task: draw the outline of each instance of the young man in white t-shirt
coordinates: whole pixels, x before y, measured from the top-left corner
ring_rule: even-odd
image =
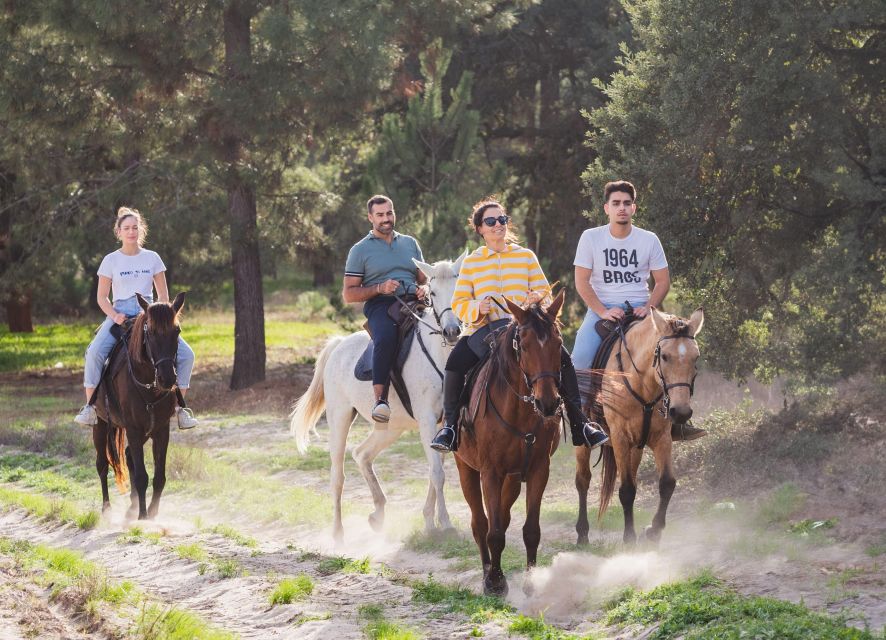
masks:
[[[636,189],[629,181],[608,182],[604,188],[604,208],[609,220],[609,224],[584,231],[579,241],[574,262],[576,289],[588,307],[588,312],[577,334],[572,356],[576,369],[590,369],[602,340],[594,327],[600,319],[616,321],[624,318],[628,302],[637,318],[645,317],[652,306],[659,307],[669,291],[670,279],[667,261],[660,241],[654,233],[634,226],[631,221],[636,211]],[[705,435],[706,431],[687,426],[683,428],[681,439],[689,440]],[[651,274],[656,284],[650,293],[647,282]]]

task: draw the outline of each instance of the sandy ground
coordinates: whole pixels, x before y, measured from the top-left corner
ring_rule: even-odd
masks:
[[[78,550],[107,569],[112,580],[129,580],[164,605],[185,608],[244,638],[362,638],[365,622],[357,613],[362,604],[384,604],[386,618],[417,628],[428,638],[468,637],[475,625],[462,614],[442,614],[412,600],[406,581],[426,579],[429,574],[443,582],[479,589],[480,567],[464,570],[445,559],[409,551],[402,546],[404,528],[413,526],[424,499],[397,486],[427,477],[423,462],[403,459],[394,482],[382,480],[389,497],[385,533],[375,534],[365,521],[372,504],[362,478],[352,473],[346,481],[345,498],[364,508],[345,522],[345,546],[334,547],[328,527],[319,530],[254,522],[223,507],[166,493],[159,519],[144,525],[144,530],[164,533],[160,543],[121,544],[115,541],[130,526],[122,518],[128,500],[115,496],[112,514],[93,532],[36,521],[18,510],[0,515],[0,535]],[[819,611],[846,615],[850,624],[877,630],[886,626],[886,579],[876,557],[867,556],[859,539],[884,530],[881,513],[860,510],[823,493],[817,511],[813,499],[808,512],[840,519],[840,540],[813,547],[775,544],[764,553],[736,554],[736,543],[762,535],[729,518],[697,517],[699,503],[711,501],[690,482],[677,488],[661,546],[607,557],[567,550],[556,555],[551,566],[535,570],[529,578],[535,592],[529,598],[522,592],[523,575],[510,576],[510,602],[521,612],[532,615],[543,613],[546,621],[571,632],[601,630],[595,623],[601,600],[627,585],[646,589],[708,568],[742,593],[800,602]],[[280,422],[221,426],[208,419],[194,432],[174,434],[176,441],[214,451],[255,447],[268,451],[289,440],[285,409],[308,382],[310,368],[296,368],[234,398],[220,389],[193,396],[196,407],[218,396],[222,409],[258,407],[281,414]],[[0,555],[0,639],[106,637],[106,630],[83,632],[83,623],[60,603],[49,603],[49,592]],[[173,546],[199,541],[214,557],[234,559],[246,572],[226,580],[173,553]],[[305,602],[271,607],[267,596],[280,577],[302,573],[312,576],[317,588]],[[303,551],[372,558],[374,570],[368,574],[319,572],[316,559]],[[259,540],[259,553],[195,526],[196,515],[207,526],[224,522]],[[574,542],[573,522],[544,523],[542,546],[556,542],[563,549]],[[328,471],[286,472],[276,476],[326,493]],[[545,501],[575,501],[569,471],[552,480]],[[467,535],[468,510],[463,500],[449,500],[450,513],[462,533]],[[516,515],[508,533],[508,546],[522,551],[521,516]],[[639,507],[654,507],[656,489],[648,480],[640,490]],[[71,379],[41,379],[41,394],[61,392]],[[501,626],[491,623],[480,625],[486,639],[509,637]],[[591,531],[597,542],[619,541],[621,532]],[[570,467],[572,452],[562,445],[553,464]],[[447,482],[456,488],[458,480],[451,460],[446,460]],[[324,447],[325,424],[321,422],[314,446]],[[596,498],[598,476],[596,472],[591,497]],[[127,621],[108,621],[123,630]],[[760,404],[779,401],[763,397]]]

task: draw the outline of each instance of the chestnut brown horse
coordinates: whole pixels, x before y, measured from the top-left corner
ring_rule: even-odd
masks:
[[[692,414],[691,401],[699,349],[695,339],[702,327],[704,318],[703,309],[697,309],[688,320],[660,312],[652,307],[646,318],[624,333],[608,359],[596,405],[601,407],[610,436],[610,445],[602,448],[603,474],[598,519],[605,513],[614,490],[616,474],[620,480],[619,497],[624,513],[624,542],[632,545],[636,540],[633,512],[637,483],[637,472],[646,444],[651,448],[659,477],[659,504],[651,525],[645,531],[647,540],[657,543],[665,526],[667,508],[676,485],[672,464],[671,423],[685,424]],[[590,453],[586,447],[576,447],[577,465],[575,482],[579,495],[579,514],[576,526],[579,544],[588,544],[587,494],[591,478]]]
[[[176,380],[175,361],[180,330],[178,318],[185,299],[185,293],[179,293],[173,303],[149,303],[137,293],[138,301],[144,312],[137,317],[133,323],[127,347],[116,350],[108,365],[108,370],[99,387],[96,403],[98,422],[93,428],[93,440],[96,450],[96,468],[101,482],[104,512],[110,508],[107,474],[110,465],[121,493],[125,491],[127,476],[131,478],[130,496],[131,501],[127,516],[142,519],[156,516],[166,479],[165,468],[169,436],[169,423],[176,405],[176,396],[173,390]],[[150,506],[146,508],[147,471],[145,465],[144,446],[148,439],[152,440],[154,467],[153,492]],[[120,452],[126,442],[125,452],[126,466],[120,461]]]
[[[565,297],[562,290],[546,310],[534,303],[525,310],[506,299],[508,308],[514,320],[498,337],[472,391],[470,407],[478,407],[472,426],[463,429],[459,447],[455,454],[462,490],[471,510],[473,536],[479,548],[484,572],[484,593],[503,596],[508,592],[507,581],[500,566],[512,506],[521,492],[521,480],[526,482],[526,519],[523,530],[528,570],[535,565],[540,536],[539,516],[542,497],[548,480],[550,459],[557,447],[560,430],[561,401],[557,386],[560,376],[560,353],[562,342],[557,319]]]

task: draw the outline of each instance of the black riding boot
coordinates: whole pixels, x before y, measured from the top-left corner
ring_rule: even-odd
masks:
[[[444,395],[443,399],[444,425],[438,432],[431,443],[431,447],[439,452],[457,451],[457,425],[458,419],[457,415],[459,398],[463,388],[466,374],[456,371],[446,370],[444,374]]]
[[[574,367],[567,350],[563,349],[561,355],[561,383],[559,389],[562,398],[572,437],[573,446],[587,445],[590,449],[606,443],[609,438],[597,423],[590,421],[581,410],[581,399]]]

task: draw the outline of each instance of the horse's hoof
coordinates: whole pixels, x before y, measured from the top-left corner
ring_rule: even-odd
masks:
[[[383,528],[384,520],[384,512],[373,512],[368,519],[370,525],[375,532],[381,532]]]
[[[522,587],[523,594],[527,597],[532,597],[535,592],[535,587],[529,574],[527,574],[524,579]]]
[[[644,533],[644,537],[646,541],[657,547],[660,541],[661,534],[661,530],[653,527],[650,525],[645,528]]]
[[[626,546],[631,547],[635,547],[637,540],[636,533],[630,532],[632,533],[625,533],[623,537],[623,542]]]
[[[500,569],[490,569],[486,574],[484,581],[484,594],[503,598],[507,596],[508,592],[508,586],[507,581],[503,573]]]
[[[580,547],[585,547],[589,546],[589,538],[587,534],[583,536],[579,535],[577,538],[576,545]]]
[[[344,537],[343,530],[335,530],[333,533],[333,541],[335,546],[338,547],[342,546],[344,542]]]
[[[111,503],[109,502],[104,502],[102,505],[102,515],[104,515],[109,511],[111,507]]]

